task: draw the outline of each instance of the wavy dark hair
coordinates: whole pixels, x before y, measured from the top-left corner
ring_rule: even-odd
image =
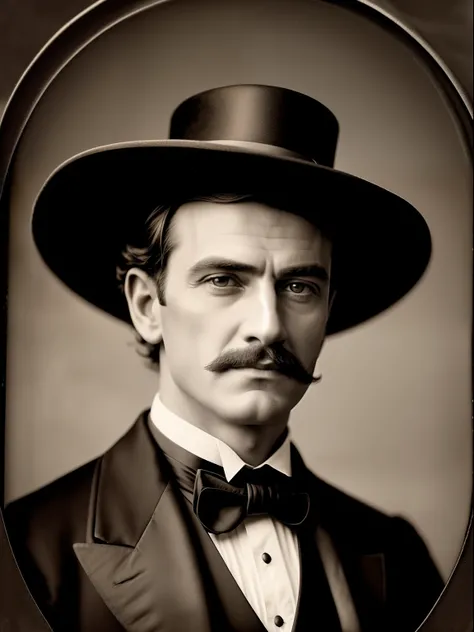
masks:
[[[166,305],[165,288],[167,264],[171,253],[175,245],[172,236],[172,230],[173,218],[177,210],[185,203],[198,201],[227,204],[250,200],[263,202],[275,208],[286,209],[295,207],[295,199],[294,194],[286,200],[279,194],[269,194],[259,195],[244,193],[217,193],[206,195],[189,195],[168,203],[164,203],[154,208],[145,223],[141,235],[136,238],[135,243],[126,245],[121,254],[120,259],[116,267],[116,278],[120,289],[124,294],[125,280],[128,272],[133,268],[141,269],[156,281],[158,298],[161,305]],[[147,361],[150,367],[158,370],[161,343],[155,344],[148,343],[135,331],[138,347],[138,351]],[[319,229],[333,242],[333,231],[327,223],[318,222]],[[305,210],[308,206],[308,200],[303,200]],[[331,294],[335,288],[331,277]]]

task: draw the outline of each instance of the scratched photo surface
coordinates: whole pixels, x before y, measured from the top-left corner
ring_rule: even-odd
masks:
[[[132,330],[78,298],[50,273],[34,247],[29,229],[33,203],[46,178],[64,159],[95,146],[122,141],[166,139],[171,115],[178,103],[201,91],[228,84],[253,83],[286,87],[308,95],[327,105],[339,120],[340,132],[335,167],[371,181],[407,199],[423,214],[431,231],[434,252],[428,270],[413,291],[391,309],[372,320],[327,340],[315,370],[323,379],[311,387],[291,415],[290,429],[294,441],[312,472],[359,499],[388,513],[403,515],[417,528],[447,581],[459,554],[469,517],[472,463],[471,405],[472,231],[471,166],[457,125],[441,93],[424,67],[402,44],[368,20],[334,6],[293,0],[268,3],[262,0],[230,2],[183,0],[158,6],[119,23],[86,47],[55,79],[34,112],[22,137],[15,161],[11,203],[6,430],[5,504],[21,497],[100,455],[128,430],[140,412],[148,408],[159,385],[159,373],[149,370],[137,352]]]

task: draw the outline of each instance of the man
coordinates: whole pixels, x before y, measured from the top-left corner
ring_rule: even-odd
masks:
[[[35,205],[32,232],[46,264],[76,293],[108,313],[132,324],[151,363],[160,366],[160,387],[149,411],[142,413],[126,435],[100,457],[7,507],[7,528],[18,564],[32,593],[54,630],[89,632],[206,632],[323,631],[328,632],[415,632],[442,592],[443,582],[426,547],[414,528],[400,517],[389,517],[354,499],[310,473],[290,439],[288,424],[291,411],[315,380],[313,373],[326,336],[371,319],[405,295],[420,278],[430,258],[430,237],[425,222],[412,206],[386,190],[333,169],[338,132],[338,121],[324,105],[304,95],[277,87],[247,85],[216,88],[187,99],[172,114],[170,140],[123,144],[90,150],[61,166],[46,183]]]

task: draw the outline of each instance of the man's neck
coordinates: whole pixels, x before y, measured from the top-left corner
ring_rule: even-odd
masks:
[[[256,467],[265,462],[282,444],[287,434],[287,424],[280,426],[274,426],[266,427],[251,425],[246,425],[238,426],[231,424],[217,426],[211,433],[208,429],[204,429],[230,447],[246,464]]]

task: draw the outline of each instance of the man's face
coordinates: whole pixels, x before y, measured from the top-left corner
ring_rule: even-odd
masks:
[[[283,349],[283,357],[292,359],[312,375],[322,346],[328,314],[328,292],[331,255],[331,245],[316,228],[299,216],[258,203],[245,201],[231,204],[196,202],[185,204],[177,211],[172,224],[172,238],[176,245],[168,261],[165,288],[166,306],[154,301],[153,308],[161,321],[163,345],[160,359],[161,375],[160,395],[178,414],[242,424],[269,424],[288,416],[307,390],[308,384],[276,370],[265,370],[263,360],[259,368],[229,368],[224,359],[238,357],[243,351],[266,347]]]

